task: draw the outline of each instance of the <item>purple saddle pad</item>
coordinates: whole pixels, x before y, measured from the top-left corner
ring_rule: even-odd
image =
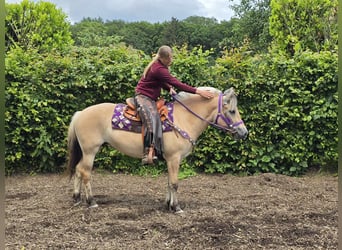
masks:
[[[126,107],[126,104],[121,103],[116,105],[112,116],[112,128],[115,129],[129,131],[139,133],[141,133],[142,129],[142,124],[141,122],[133,121],[129,119],[124,116],[124,111]],[[172,123],[173,121],[173,103],[166,103],[166,105],[168,109],[168,118]],[[163,132],[168,132],[172,131],[172,128],[167,121],[163,121],[162,124],[162,128]]]

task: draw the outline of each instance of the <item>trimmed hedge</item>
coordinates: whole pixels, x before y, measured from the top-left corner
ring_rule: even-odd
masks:
[[[329,52],[314,53],[309,51],[298,53],[292,58],[286,58],[274,52],[264,55],[251,56],[247,51],[239,50],[232,53],[225,52],[222,57],[215,60],[211,57],[211,52],[195,48],[191,52],[184,48],[175,48],[174,63],[171,70],[177,77],[194,86],[212,86],[223,90],[233,86],[239,94],[239,109],[250,133],[249,138],[245,141],[235,141],[216,129],[210,128],[202,135],[193,153],[183,163],[184,169],[214,173],[252,174],[260,172],[271,172],[292,175],[301,175],[311,166],[332,167],[337,170],[337,54]],[[60,172],[66,160],[66,140],[67,128],[74,112],[93,104],[104,102],[121,102],[134,93],[134,88],[150,58],[140,51],[121,45],[102,48],[93,47],[89,48],[71,47],[69,51],[60,52],[54,51],[47,54],[40,54],[33,50],[23,52],[20,48],[9,51],[6,56],[6,107],[5,118],[6,140],[6,175],[21,172]],[[106,146],[99,153],[95,161],[95,167],[115,171],[139,173],[146,169],[140,167],[139,160],[133,160]],[[150,172],[158,173],[167,169],[163,163],[149,168]]]
[[[60,52],[56,51],[46,54],[39,54],[36,50],[24,51],[20,49],[11,50],[6,57],[6,107],[5,118],[6,140],[6,173],[10,174],[18,172],[55,172],[60,170],[65,161],[66,157],[66,144],[67,128],[74,112],[96,103],[123,100],[124,95],[133,95],[134,85],[138,79],[147,61],[145,56],[139,52],[122,45],[108,48],[86,48],[73,47],[67,52]]]
[[[271,172],[289,175],[298,175],[304,173],[308,168],[314,166],[337,169],[337,105],[338,101],[337,88],[337,55],[328,51],[319,53],[307,51],[299,54],[295,54],[293,58],[288,58],[272,53],[265,55],[252,57],[241,53],[225,56],[217,62],[226,69],[225,74],[229,82],[234,83],[239,93],[239,106],[243,113],[243,117],[250,132],[249,140],[242,143],[228,142],[231,149],[224,151],[223,147],[217,151],[230,152],[224,159],[229,163],[222,161],[222,154],[217,153],[208,158],[213,164],[204,170],[211,172],[229,172],[238,173],[243,172],[250,174],[261,172]]]

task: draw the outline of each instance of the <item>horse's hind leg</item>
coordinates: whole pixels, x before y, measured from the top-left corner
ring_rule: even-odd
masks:
[[[98,206],[95,200],[94,199],[92,192],[91,183],[91,173],[95,156],[95,155],[98,150],[98,149],[93,153],[89,154],[84,154],[82,158],[76,167],[76,172],[74,184],[74,193],[73,197],[74,197],[75,204],[80,202],[80,193],[82,184],[83,184],[85,189],[86,201],[89,207],[93,208]]]
[[[81,203],[81,184],[82,180],[80,170],[79,172],[78,167],[76,167],[76,171],[74,179],[74,191],[73,198],[75,207]]]
[[[170,210],[175,212],[176,213],[182,213],[183,211],[180,207],[177,197],[178,183],[178,175],[180,159],[176,158],[174,160],[170,161],[167,162],[168,168],[168,190],[166,198],[166,203],[169,209]]]

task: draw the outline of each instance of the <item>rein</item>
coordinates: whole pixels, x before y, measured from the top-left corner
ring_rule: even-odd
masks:
[[[222,106],[223,94],[221,93],[219,94],[218,105],[218,113],[214,122],[209,121],[203,118],[194,112],[183,103],[179,100],[176,98],[176,94],[172,94],[172,98],[180,104],[188,111],[195,116],[201,120],[206,122],[213,127],[217,128],[225,132],[228,132],[233,134],[236,133],[235,128],[236,127],[243,123],[243,121],[242,120],[238,122],[234,123],[233,122],[231,119],[222,114]],[[218,124],[218,120],[221,118],[228,127],[225,127]]]

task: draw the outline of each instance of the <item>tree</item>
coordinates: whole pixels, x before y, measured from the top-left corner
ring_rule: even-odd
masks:
[[[171,46],[176,45],[180,46],[186,43],[187,41],[186,34],[184,26],[184,23],[173,17],[170,22],[165,22],[165,27],[162,34],[162,44],[173,45]]]
[[[204,50],[208,50],[212,48],[216,48],[220,39],[222,34],[216,32],[215,26],[216,28],[219,24],[215,18],[210,18],[195,16],[191,16],[182,21],[185,28],[187,36],[187,42],[190,49],[194,48],[197,46],[202,46]]]
[[[309,49],[318,52],[322,50],[329,50],[334,49],[337,45],[337,0],[271,0],[270,32],[273,37],[275,46],[288,54],[293,55],[296,50],[300,50]]]
[[[118,44],[122,39],[122,37],[115,35],[109,35],[108,26],[106,26],[101,18],[94,19],[90,18],[84,18],[81,22],[74,24],[71,28],[72,36],[75,42],[75,45],[84,47],[97,46],[102,47],[109,46],[114,44]]]
[[[239,19],[235,21],[235,24],[233,28],[235,34],[231,37],[239,37],[244,36],[240,40],[241,44],[244,39],[249,40],[251,49],[255,51],[261,51],[266,52],[271,41],[271,37],[269,33],[269,27],[270,5],[270,0],[241,0],[240,4],[235,4],[231,6],[235,13]]]
[[[135,22],[129,23],[123,28],[121,32],[124,37],[123,41],[127,44],[131,45],[136,49],[143,50],[147,54],[155,53],[157,49],[160,45],[159,40],[161,36],[159,31],[157,25],[149,23],[145,21]]]
[[[218,40],[218,46],[220,50],[220,51],[228,49],[230,50],[231,49],[239,47],[243,45],[244,38],[244,34],[240,33],[239,31],[241,30],[240,25],[240,20],[237,18],[233,18],[229,21],[224,21],[220,23],[218,28],[215,28],[218,30],[215,32],[222,34],[222,38]]]
[[[53,3],[43,1],[35,3],[28,0],[24,0],[18,4],[6,4],[6,8],[7,14],[5,20],[5,37],[7,50],[13,47],[20,47],[24,49],[37,48],[40,50],[50,50],[53,48],[57,48],[61,49],[73,43],[70,30],[70,24],[66,21],[67,17],[62,11],[61,9],[57,9]]]

